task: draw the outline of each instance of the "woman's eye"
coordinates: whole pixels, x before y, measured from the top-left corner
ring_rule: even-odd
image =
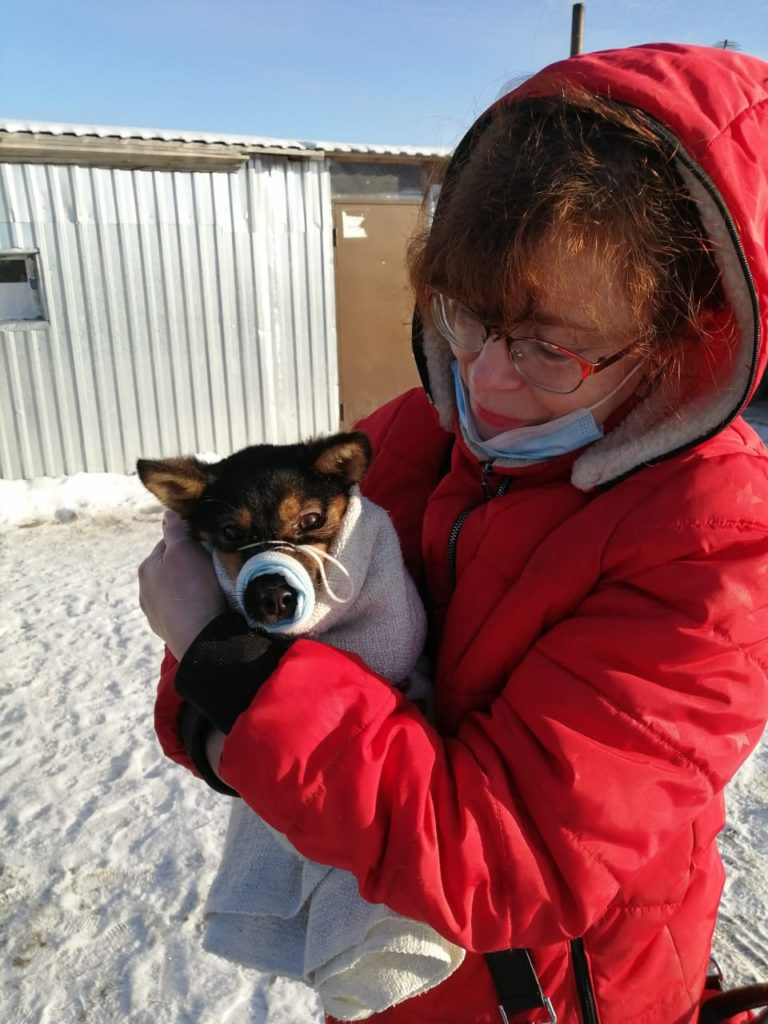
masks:
[[[319,513],[314,512],[303,515],[299,521],[299,527],[302,531],[306,531],[314,529],[321,525],[323,521],[323,516]]]
[[[566,361],[572,357],[560,349],[545,342],[534,341],[536,355],[549,361],[556,362]]]

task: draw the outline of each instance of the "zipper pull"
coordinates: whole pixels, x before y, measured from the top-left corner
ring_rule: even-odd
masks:
[[[481,482],[485,501],[491,500],[492,494],[490,486],[490,480],[493,470],[493,462],[487,462],[483,464]]]

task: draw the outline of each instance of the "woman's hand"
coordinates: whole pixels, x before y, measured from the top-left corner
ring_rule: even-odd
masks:
[[[176,658],[180,660],[191,643],[206,625],[226,609],[226,602],[217,581],[211,558],[198,543],[189,536],[184,521],[174,512],[166,511],[163,521],[163,538],[139,567],[139,602],[151,628],[166,644]]]

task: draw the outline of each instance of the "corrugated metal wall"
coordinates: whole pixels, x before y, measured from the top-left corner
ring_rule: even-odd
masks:
[[[252,159],[237,173],[123,170],[26,164],[0,164],[0,248],[39,249],[41,285],[50,324],[0,331],[0,478],[27,478],[96,471],[131,472],[137,457],[210,450],[225,454],[248,443],[288,441],[338,427],[338,393],[330,184],[324,160],[264,156]]]

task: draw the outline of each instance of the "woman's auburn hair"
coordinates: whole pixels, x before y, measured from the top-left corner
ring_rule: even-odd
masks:
[[[498,102],[469,154],[447,172],[431,227],[423,229],[410,243],[408,257],[410,278],[421,313],[429,321],[428,299],[431,289],[441,290],[475,310],[485,321],[502,327],[535,320],[543,286],[538,273],[543,257],[578,257],[589,261],[590,271],[622,287],[638,332],[639,345],[655,370],[674,373],[681,342],[703,337],[703,315],[725,305],[720,276],[694,202],[675,168],[675,153],[638,110],[596,97],[573,83],[559,82],[553,94]],[[590,310],[598,322],[600,310]]]

